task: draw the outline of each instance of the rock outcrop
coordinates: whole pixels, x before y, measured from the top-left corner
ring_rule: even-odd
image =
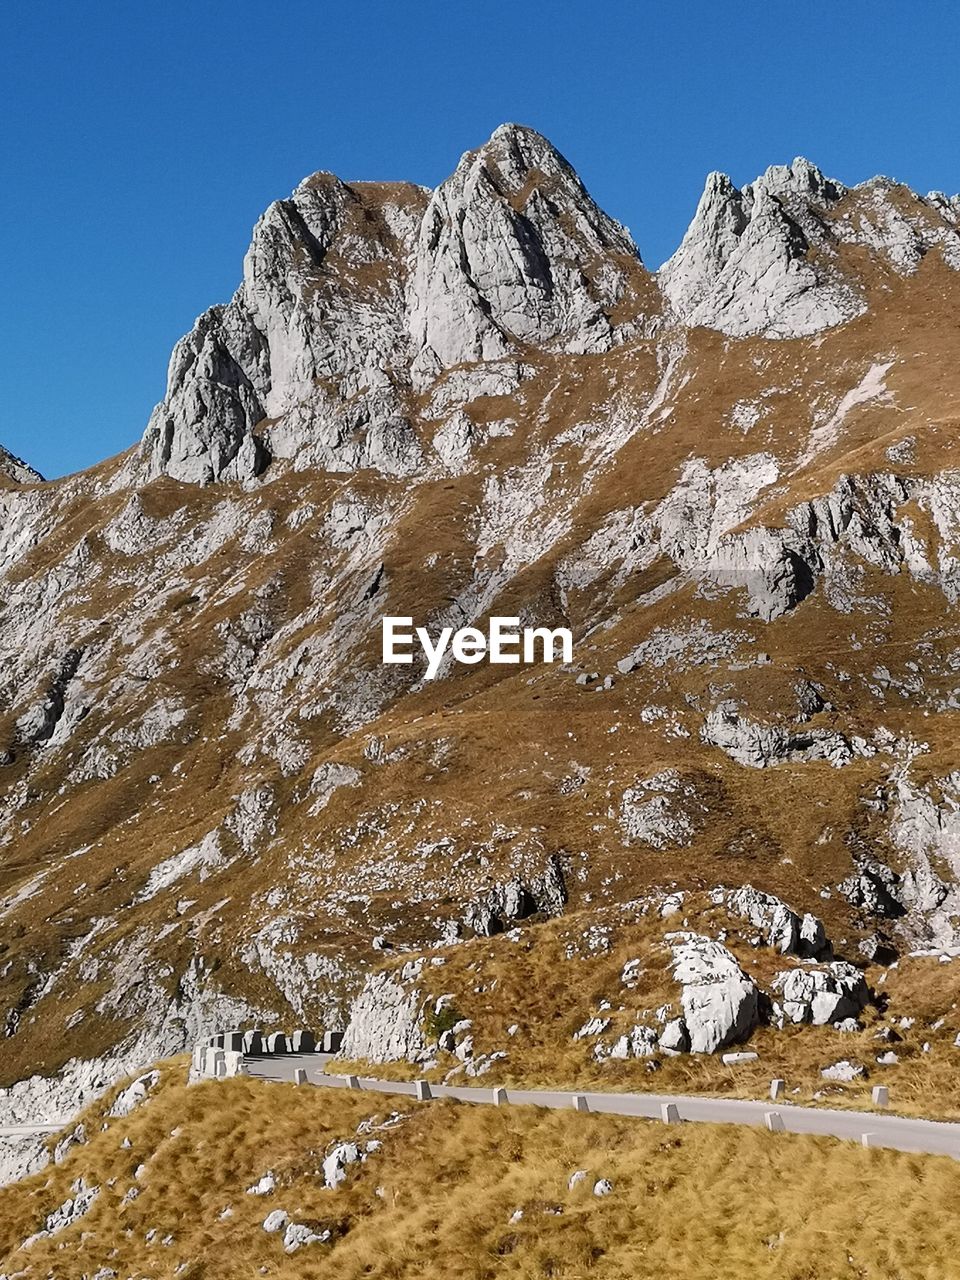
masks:
[[[492,887],[468,905],[462,921],[466,929],[480,935],[490,936],[536,913],[555,915],[561,912],[567,899],[567,894],[561,861],[558,855],[551,855],[541,876],[532,877],[526,884],[518,876],[506,883]]]
[[[719,540],[703,571],[703,576],[720,586],[746,588],[747,612],[769,622],[795,607],[813,588],[815,578],[803,556],[800,540],[793,532],[762,528],[754,528],[742,532],[727,534]]]
[[[709,713],[700,733],[704,742],[720,748],[740,764],[756,768],[765,768],[785,761],[798,762],[824,761],[836,768],[843,767],[858,755],[863,756],[874,754],[873,749],[861,739],[855,737],[849,740],[839,732],[824,728],[798,728],[761,723],[741,714],[735,702],[726,700]]]
[[[869,991],[862,973],[850,963],[837,961],[823,967],[801,967],[779,972],[773,980],[772,988],[781,997],[773,1005],[773,1018],[782,1025],[784,1021],[795,1023],[808,1023],[824,1025],[856,1017],[869,1001]]]
[[[880,879],[884,892],[879,904],[885,914],[899,916],[898,927],[914,944],[950,948],[960,946],[960,770],[937,779],[933,786],[922,788],[914,784],[906,770],[896,777],[896,807],[891,828],[892,839],[907,859],[907,865],[899,877],[876,875],[876,867],[862,867],[861,874],[874,872],[874,879]],[[888,909],[891,898],[900,909]]]
[[[747,1037],[758,1023],[758,993],[756,985],[743,971],[730,951],[721,944],[701,935],[685,932],[667,935],[672,950],[674,979],[681,985],[681,1005],[691,1053],[711,1053]]]
[[[722,890],[713,895],[715,900],[723,901],[729,912],[746,920],[760,932],[761,941],[781,954],[818,959],[829,959],[832,955],[832,949],[821,920],[808,912],[802,918],[785,903],[774,895],[766,894],[747,885],[724,894]]]
[[[352,1004],[339,1055],[347,1060],[359,1059],[374,1062],[388,1062],[415,1058],[427,1048],[421,1021],[424,999],[418,987],[406,985],[400,977],[391,973],[371,973],[367,978],[363,988]]]
[[[676,254],[661,268],[663,290],[680,317],[688,324],[715,328],[734,337],[755,334],[781,338],[802,336],[848,321],[864,310],[864,300],[828,260],[814,267],[809,250],[818,248],[824,256],[832,240],[826,215],[844,195],[846,189],[826,178],[809,162],[798,158],[790,167],[774,166],[752,184],[739,191],[725,174],[710,174],[693,222]]]
[[[268,357],[263,335],[256,329],[239,298],[227,306],[214,307],[199,318],[191,332],[178,342],[170,359],[165,400],[155,408],[144,434],[145,479],[164,473],[187,483],[202,484],[217,480],[245,480],[254,478],[264,468],[266,457],[263,444],[252,433],[265,416],[262,400],[269,386]]]
[[[255,436],[254,428],[300,409],[300,421],[285,422],[276,447],[283,456],[293,456],[302,444],[325,445],[334,454],[345,447],[343,469],[376,463],[377,447],[355,453],[358,432],[396,424],[399,413],[391,394],[398,371],[408,362],[404,324],[405,267],[426,196],[408,184],[345,184],[330,174],[317,174],[301,183],[289,199],[275,202],[258,222],[244,262],[244,281],[230,304],[207,311],[173,351],[165,399],[154,412],[144,438],[145,478],[164,473],[189,483],[255,479],[272,455],[267,431]]]

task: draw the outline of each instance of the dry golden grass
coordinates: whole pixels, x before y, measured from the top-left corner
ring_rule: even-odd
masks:
[[[389,1100],[404,1119],[377,1136],[384,1144],[334,1192],[322,1185],[320,1163],[330,1141],[352,1137],[361,1121],[385,1114],[374,1097],[242,1079],[184,1087],[182,1065],[170,1063],[155,1097],[125,1119],[104,1122],[101,1106],[87,1113],[91,1142],[73,1149],[65,1162],[0,1192],[0,1268],[25,1280],[80,1280],[107,1265],[120,1276],[230,1280],[267,1276],[282,1280],[485,1280],[489,1277],[691,1280],[840,1280],[946,1280],[955,1275],[955,1207],[960,1191],[960,1166],[945,1158],[915,1157],[829,1141],[717,1125],[667,1129],[655,1123],[563,1112]],[[78,1177],[104,1188],[85,1217],[73,1227],[22,1251],[18,1246],[70,1192]],[[331,1230],[331,1242],[284,1255],[281,1238],[261,1229],[267,1213],[280,1206],[295,1219]],[[245,1192],[268,1168],[276,1172],[278,1189],[264,1197]],[[599,1177],[613,1182],[613,1193],[598,1199],[591,1189]],[[589,1177],[570,1191],[570,1175],[581,1168]],[[133,1185],[140,1195],[123,1200]]]

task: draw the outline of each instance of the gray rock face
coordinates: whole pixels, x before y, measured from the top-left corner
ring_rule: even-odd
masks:
[[[765,528],[753,528],[740,533],[728,534],[720,540],[708,563],[705,574],[720,586],[745,587],[747,594],[747,612],[769,622],[795,607],[813,588],[813,576],[803,557],[799,539],[792,532]]]
[[[253,478],[262,470],[266,460],[263,447],[250,433],[265,416],[262,400],[269,386],[269,356],[263,336],[254,326],[239,297],[229,305],[212,308],[199,318],[193,330],[178,342],[170,359],[166,397],[151,414],[142,445],[146,461],[146,480],[163,473],[188,483],[203,484],[218,480]]]
[[[692,1053],[711,1053],[745,1038],[758,1023],[758,992],[755,984],[743,971],[730,951],[719,943],[704,936],[691,933],[667,934],[673,955],[674,978],[682,987],[681,1002]]]
[[[0,446],[0,476],[17,484],[30,484],[42,482],[44,478],[41,474],[19,458]]]
[[[891,827],[892,838],[909,863],[894,885],[882,880],[887,897],[899,905],[900,912],[890,911],[886,914],[902,914],[899,927],[913,942],[947,948],[957,946],[960,936],[960,803],[960,771],[935,780],[938,797],[931,793],[932,788],[916,786],[905,771],[896,780],[896,807]]]
[[[7,1138],[0,1142],[0,1188],[27,1177],[45,1167],[49,1162],[49,1156],[44,1140],[37,1136],[29,1136],[21,1138]]]
[[[872,754],[872,749],[860,740],[849,741],[839,732],[823,728],[799,729],[777,725],[765,725],[741,715],[735,703],[727,700],[717,706],[706,718],[701,734],[703,741],[720,748],[742,765],[757,768],[764,768],[784,761],[803,762],[823,760],[838,768],[850,762],[855,756]]]
[[[410,285],[410,329],[416,351],[415,376],[425,384],[443,367],[502,357],[518,341],[576,351],[606,351],[615,339],[608,313],[626,288],[627,276],[618,258],[637,261],[637,251],[627,232],[597,207],[570,166],[547,141],[531,129],[508,124],[497,130],[485,146],[464,156],[454,175],[435,192],[423,218]]]
[[[690,1038],[685,1021],[681,1018],[675,1018],[666,1023],[659,1037],[659,1048],[668,1055],[682,1054],[690,1051]]]
[[[46,1217],[43,1228],[25,1241],[21,1247],[26,1248],[37,1239],[58,1234],[72,1226],[86,1214],[100,1193],[100,1186],[89,1186],[80,1178],[71,1188],[74,1194],[50,1214]]]
[[[568,898],[560,859],[554,854],[549,860],[543,873],[526,883],[517,878],[502,885],[494,886],[468,905],[463,922],[467,929],[484,936],[496,934],[513,923],[539,912],[549,915],[559,914]]]
[[[815,1025],[825,1025],[857,1016],[869,1001],[869,990],[860,971],[848,963],[837,961],[823,968],[797,968],[779,972],[772,982],[773,989],[781,995],[780,1019],[795,1023],[811,1023]]]
[[[825,176],[809,162],[799,157],[789,166],[773,166],[752,184],[738,190],[725,173],[710,174],[693,220],[679,249],[660,271],[660,284],[678,316],[687,324],[708,326],[735,337],[758,334],[776,339],[805,336],[853,319],[865,309],[861,288],[845,274],[838,249],[847,245],[865,248],[885,266],[902,275],[912,274],[927,251],[939,249],[947,265],[960,269],[960,241],[956,202],[934,192],[925,199],[885,178],[877,178],[851,190]]]
[[[631,331],[608,318],[643,267],[628,232],[598,209],[567,162],[535,131],[511,124],[498,129],[485,146],[464,156],[455,173],[432,194],[412,186],[347,185],[330,174],[316,174],[269,208],[257,224],[244,264],[244,282],[230,303],[207,311],[172,353],[166,396],[151,418],[143,442],[145,479],[165,473],[187,483],[255,479],[274,456],[334,471],[373,467],[388,474],[409,475],[423,460],[405,412],[405,388],[424,389],[451,366],[499,359],[524,342],[571,352],[604,351]],[[456,426],[440,432],[436,447],[446,467],[458,469],[468,444]]]
[[[280,459],[292,459],[296,470],[312,467],[332,472],[350,472],[370,467],[385,475],[405,476],[414,474],[423,464],[422,451],[414,433],[399,393],[391,385],[365,390],[346,401],[321,386],[314,389],[309,398],[292,408],[270,431],[271,456]]]
[[[652,1057],[657,1051],[658,1037],[654,1029],[643,1025],[635,1025],[630,1032],[619,1037],[610,1049],[608,1054],[603,1055],[599,1045],[595,1053],[595,1057],[608,1056],[614,1059],[641,1058]]]
[[[373,1062],[386,1062],[414,1058],[425,1050],[426,1044],[420,1020],[423,1002],[419,989],[407,987],[392,974],[375,973],[368,975],[363,988],[352,1005],[340,1052],[346,1060],[361,1059]]]
[[[375,393],[391,390],[391,370],[407,359],[402,278],[426,195],[413,187],[400,187],[381,201],[371,201],[363,187],[352,188],[326,173],[305,180],[288,199],[273,204],[257,223],[244,264],[244,282],[228,306],[211,308],[173,351],[165,399],[154,412],[143,441],[146,479],[164,473],[189,483],[252,479],[262,471],[274,449],[251,433],[258,424],[303,406],[309,421],[317,419],[315,432],[294,421],[278,434],[278,456],[291,456],[301,444],[312,443],[332,453],[366,423],[395,425],[395,407],[386,410]],[[375,464],[378,447],[372,446],[365,455],[344,458],[338,470]]]
[[[363,390],[389,385],[389,370],[403,355],[403,262],[409,253],[426,195],[417,188],[399,185],[378,202],[364,183],[349,186],[330,174],[317,174],[301,183],[288,200],[276,201],[258,221],[244,263],[243,302],[270,353],[270,387],[263,404],[270,418],[277,418],[308,396],[318,378],[334,388],[346,400]]]
[[[83,649],[72,649],[61,660],[43,698],[34,704],[18,719],[17,730],[19,741],[29,746],[34,746],[44,743],[52,738],[64,714],[66,693],[70,684],[77,672],[83,657]]]
[[[725,174],[711,173],[692,223],[679,249],[660,271],[661,284],[676,313],[689,325],[704,325],[736,337],[756,334],[784,338],[810,334],[854,318],[865,306],[858,292],[827,264],[812,265],[807,256],[811,246],[824,251],[832,240],[825,214],[842,198],[846,189],[828,179],[806,160],[796,159],[790,167],[776,165],[750,185],[739,191]]]
[[[433,437],[432,444],[446,469],[455,475],[464,470],[471,454],[477,433],[470,418],[462,410],[454,413],[446,420]]]
[[[287,1224],[283,1239],[284,1252],[290,1254],[307,1245],[319,1243],[324,1243],[330,1239],[331,1233],[328,1228],[316,1233],[308,1224],[291,1222]]]
[[[139,1077],[118,1095],[110,1111],[110,1115],[114,1117],[123,1117],[128,1115],[144,1101],[160,1081],[160,1071],[152,1070]]]
[[[59,1140],[54,1149],[53,1157],[56,1164],[61,1164],[74,1147],[85,1144],[87,1140],[85,1124],[80,1123]]]
[[[838,886],[839,891],[851,905],[878,917],[895,917],[904,915],[904,908],[898,897],[899,875],[886,865],[874,859],[861,859],[856,873]]]
[[[831,950],[822,922],[816,917],[808,913],[802,918],[780,899],[746,885],[727,894],[724,900],[728,910],[748,921],[759,930],[765,943],[783,954],[820,959],[829,958]]]
[[[355,1141],[337,1143],[326,1156],[323,1162],[324,1185],[333,1190],[346,1180],[348,1167],[352,1164],[360,1162],[362,1157],[359,1145]]]

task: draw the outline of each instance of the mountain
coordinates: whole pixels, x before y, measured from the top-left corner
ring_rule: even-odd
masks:
[[[532,129],[504,125],[435,190],[314,174],[259,219],[234,299],[205,312],[172,352],[166,393],[137,448],[66,480],[0,490],[0,889],[4,1081],[69,1072],[0,1097],[0,1113],[59,1103],[137,1063],[181,1050],[212,1024],[345,1026],[355,1057],[431,1055],[419,1011],[453,991],[461,1009],[492,983],[525,1002],[528,1045],[504,1038],[508,1008],[473,1009],[477,1055],[567,1054],[567,1077],[668,1042],[626,1005],[569,1049],[602,989],[554,979],[572,955],[609,966],[607,1003],[628,963],[645,964],[648,1008],[672,1009],[670,1034],[681,1055],[797,1022],[856,1016],[895,956],[907,1002],[960,946],[960,774],[956,769],[960,499],[956,309],[960,300],[960,202],[879,179],[848,189],[803,160],[770,169],[747,188],[712,174],[682,245],[659,273],[647,270],[627,231],[598,208],[566,160]],[[438,677],[380,660],[382,616],[409,616],[432,633],[502,615],[573,631],[574,662],[516,667],[443,663]],[[681,972],[739,997],[733,1026],[696,1025]],[[947,998],[939,1026],[915,1031],[938,1043],[960,1030]],[[928,1069],[918,1047],[903,1078]]]

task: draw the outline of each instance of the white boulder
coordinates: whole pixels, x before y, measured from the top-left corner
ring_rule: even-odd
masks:
[[[848,1060],[841,1060],[822,1069],[821,1076],[826,1079],[838,1082],[849,1083],[866,1078],[867,1073],[865,1067],[858,1063]]]
[[[756,985],[743,971],[730,951],[721,944],[701,935],[690,933],[674,933],[666,936],[673,955],[673,974],[682,987],[681,1002],[692,1053],[710,1053],[745,1038],[758,1023],[758,994]]]
[[[363,1161],[365,1157],[357,1143],[351,1142],[340,1142],[333,1147],[323,1161],[323,1173],[325,1185],[333,1190],[346,1180],[348,1167],[352,1164]]]

